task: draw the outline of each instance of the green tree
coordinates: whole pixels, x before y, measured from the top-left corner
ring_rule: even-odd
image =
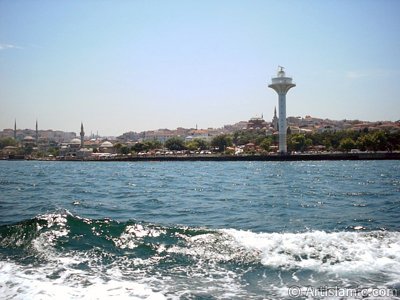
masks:
[[[352,138],[348,137],[344,138],[340,141],[340,143],[339,148],[343,151],[349,152],[350,150],[355,148],[356,147],[356,143]]]
[[[233,145],[231,136],[224,134],[222,134],[214,137],[211,142],[211,146],[215,148],[218,152],[224,152],[227,146],[228,147],[229,147]]]
[[[146,151],[151,150],[159,149],[162,148],[162,143],[159,141],[155,139],[151,140],[148,140],[144,142],[145,148]]]
[[[35,153],[34,151],[34,156],[38,158],[42,158],[46,156],[46,152],[42,151],[36,151]]]
[[[261,149],[263,149],[265,151],[269,151],[271,146],[272,142],[270,138],[264,138],[260,144]]]
[[[117,151],[117,153],[120,153],[120,149],[121,149],[123,145],[122,144],[118,142],[118,143],[115,144],[114,147]]]
[[[4,147],[11,146],[16,146],[17,144],[16,140],[12,139],[14,138],[8,137],[4,137],[0,139],[0,149],[3,149]]]
[[[360,150],[364,151],[368,150],[369,151],[373,151],[375,146],[374,147],[375,141],[373,135],[370,133],[362,135],[357,139],[357,146]]]
[[[265,132],[264,130],[242,130],[234,132],[232,140],[235,145],[244,145],[249,143],[253,143],[257,145],[261,145],[260,144],[264,139],[266,137]]]
[[[198,146],[196,142],[193,140],[188,142],[187,142],[185,146],[188,150],[193,151],[194,151],[198,150]]]
[[[192,151],[200,150],[204,150],[209,149],[209,143],[203,139],[196,138],[186,143],[186,148]]]
[[[59,150],[55,148],[50,148],[48,151],[49,154],[54,156],[55,157],[59,155]]]
[[[145,151],[146,147],[146,145],[145,144],[141,142],[139,142],[135,143],[132,147],[132,150],[137,153]]]
[[[125,155],[129,153],[130,151],[129,147],[120,143],[118,143],[114,146],[116,149],[118,154],[122,154]]]
[[[376,151],[384,151],[388,150],[387,139],[388,141],[387,137],[383,131],[374,131],[372,134],[372,138],[374,142],[373,150]]]
[[[398,132],[391,132],[393,133],[388,132],[387,135],[387,149],[390,151],[400,150],[400,131],[396,131]]]
[[[206,141],[206,140],[199,138],[197,138],[193,140],[197,143],[199,151],[200,150],[208,150],[210,146],[209,142]]]
[[[128,146],[124,145],[119,149],[119,153],[125,155],[129,154],[130,150]]]
[[[306,138],[305,141],[305,150],[309,149],[313,144],[312,139],[308,138]]]
[[[33,147],[31,146],[26,146],[23,150],[23,154],[26,155],[31,155],[33,151]]]
[[[302,134],[292,134],[294,135],[290,135],[290,137],[288,140],[288,151],[298,151],[302,152],[305,150],[306,146],[306,139],[304,135]]]
[[[185,143],[183,139],[179,137],[173,137],[169,139],[165,142],[165,147],[170,150],[173,151],[178,151],[185,150]]]
[[[134,144],[131,148],[131,150],[137,153],[142,152],[146,152],[150,150],[160,149],[162,147],[162,143],[157,140],[147,140],[143,142],[138,142]]]

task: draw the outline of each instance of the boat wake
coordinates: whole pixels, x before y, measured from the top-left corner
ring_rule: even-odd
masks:
[[[119,222],[107,219],[95,220],[75,216],[66,211],[44,214],[16,224],[0,226],[0,294],[7,299],[104,299],[114,297],[120,299],[258,299],[266,298],[281,299],[291,298],[288,292],[294,285],[304,290],[308,287],[337,287],[350,289],[363,288],[385,288],[392,292],[390,300],[400,293],[400,233],[384,231],[356,232],[331,232],[317,231],[298,233],[259,233],[230,229],[212,230],[207,228],[178,226],[164,226],[135,221]],[[372,299],[373,294],[363,297]]]

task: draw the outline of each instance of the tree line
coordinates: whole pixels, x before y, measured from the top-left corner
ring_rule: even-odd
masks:
[[[229,134],[223,134],[215,136],[209,141],[199,138],[195,138],[189,141],[185,141],[182,137],[171,137],[163,143],[157,140],[148,140],[136,143],[130,146],[122,143],[118,143],[114,145],[118,154],[124,154],[146,152],[162,149],[167,149],[170,151],[202,151],[204,150],[229,154],[232,153],[232,146],[242,146],[251,145],[251,147],[244,147],[244,152],[255,153],[266,153],[272,151],[276,151],[278,144],[278,135],[272,135],[266,136],[264,130],[255,131],[242,130]],[[330,132],[298,134],[292,134],[289,132],[287,136],[287,142],[288,152],[323,151],[339,151],[348,152],[353,149],[357,149],[361,151],[400,151],[400,131],[391,131],[375,130],[371,131],[365,129],[360,131],[348,130]],[[18,143],[11,137],[0,138],[0,150],[7,146],[17,146]],[[49,154],[57,155],[57,149],[51,148]],[[32,149],[21,149],[22,153],[28,152],[32,152]],[[97,152],[96,148],[93,152]]]
[[[287,139],[288,152],[325,151],[339,151],[348,152],[354,149],[362,151],[400,151],[400,131],[390,131],[376,130],[370,131],[367,129],[361,131],[347,130],[332,132],[297,134],[288,134]],[[165,148],[171,151],[197,151],[206,150],[229,153],[233,151],[230,147],[251,145],[247,151],[252,153],[257,152],[266,152],[275,151],[278,145],[278,135],[274,135],[266,136],[262,130],[256,131],[241,130],[230,134],[223,134],[215,136],[209,141],[199,138],[187,141],[180,137],[173,137],[167,140],[163,143],[155,140],[151,141],[138,142],[130,148],[126,146],[121,146],[122,153],[126,154],[130,152],[145,152],[157,149]]]

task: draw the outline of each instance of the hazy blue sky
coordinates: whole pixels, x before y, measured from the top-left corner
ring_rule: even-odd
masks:
[[[0,128],[11,128],[16,117],[18,128],[33,128],[37,118],[41,129],[56,129],[79,132],[80,122],[84,122],[87,135],[91,131],[106,135],[117,135],[127,131],[138,131],[161,128],[194,127],[197,123],[199,128],[218,127],[264,114],[264,119],[271,120],[278,96],[266,85],[276,73],[278,64],[284,66],[298,85],[287,94],[287,116],[311,116],[335,119],[400,120],[400,0],[274,1],[232,1],[143,1],[10,1],[0,0]]]

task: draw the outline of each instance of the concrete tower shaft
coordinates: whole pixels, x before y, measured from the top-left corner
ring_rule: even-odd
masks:
[[[278,104],[279,110],[279,151],[282,155],[287,153],[287,147],[286,134],[287,130],[286,113],[286,94],[291,88],[297,86],[292,81],[292,77],[286,77],[284,70],[283,72],[283,67],[279,67],[279,70],[276,77],[272,78],[272,83],[267,86],[276,91],[278,95],[279,105]]]

